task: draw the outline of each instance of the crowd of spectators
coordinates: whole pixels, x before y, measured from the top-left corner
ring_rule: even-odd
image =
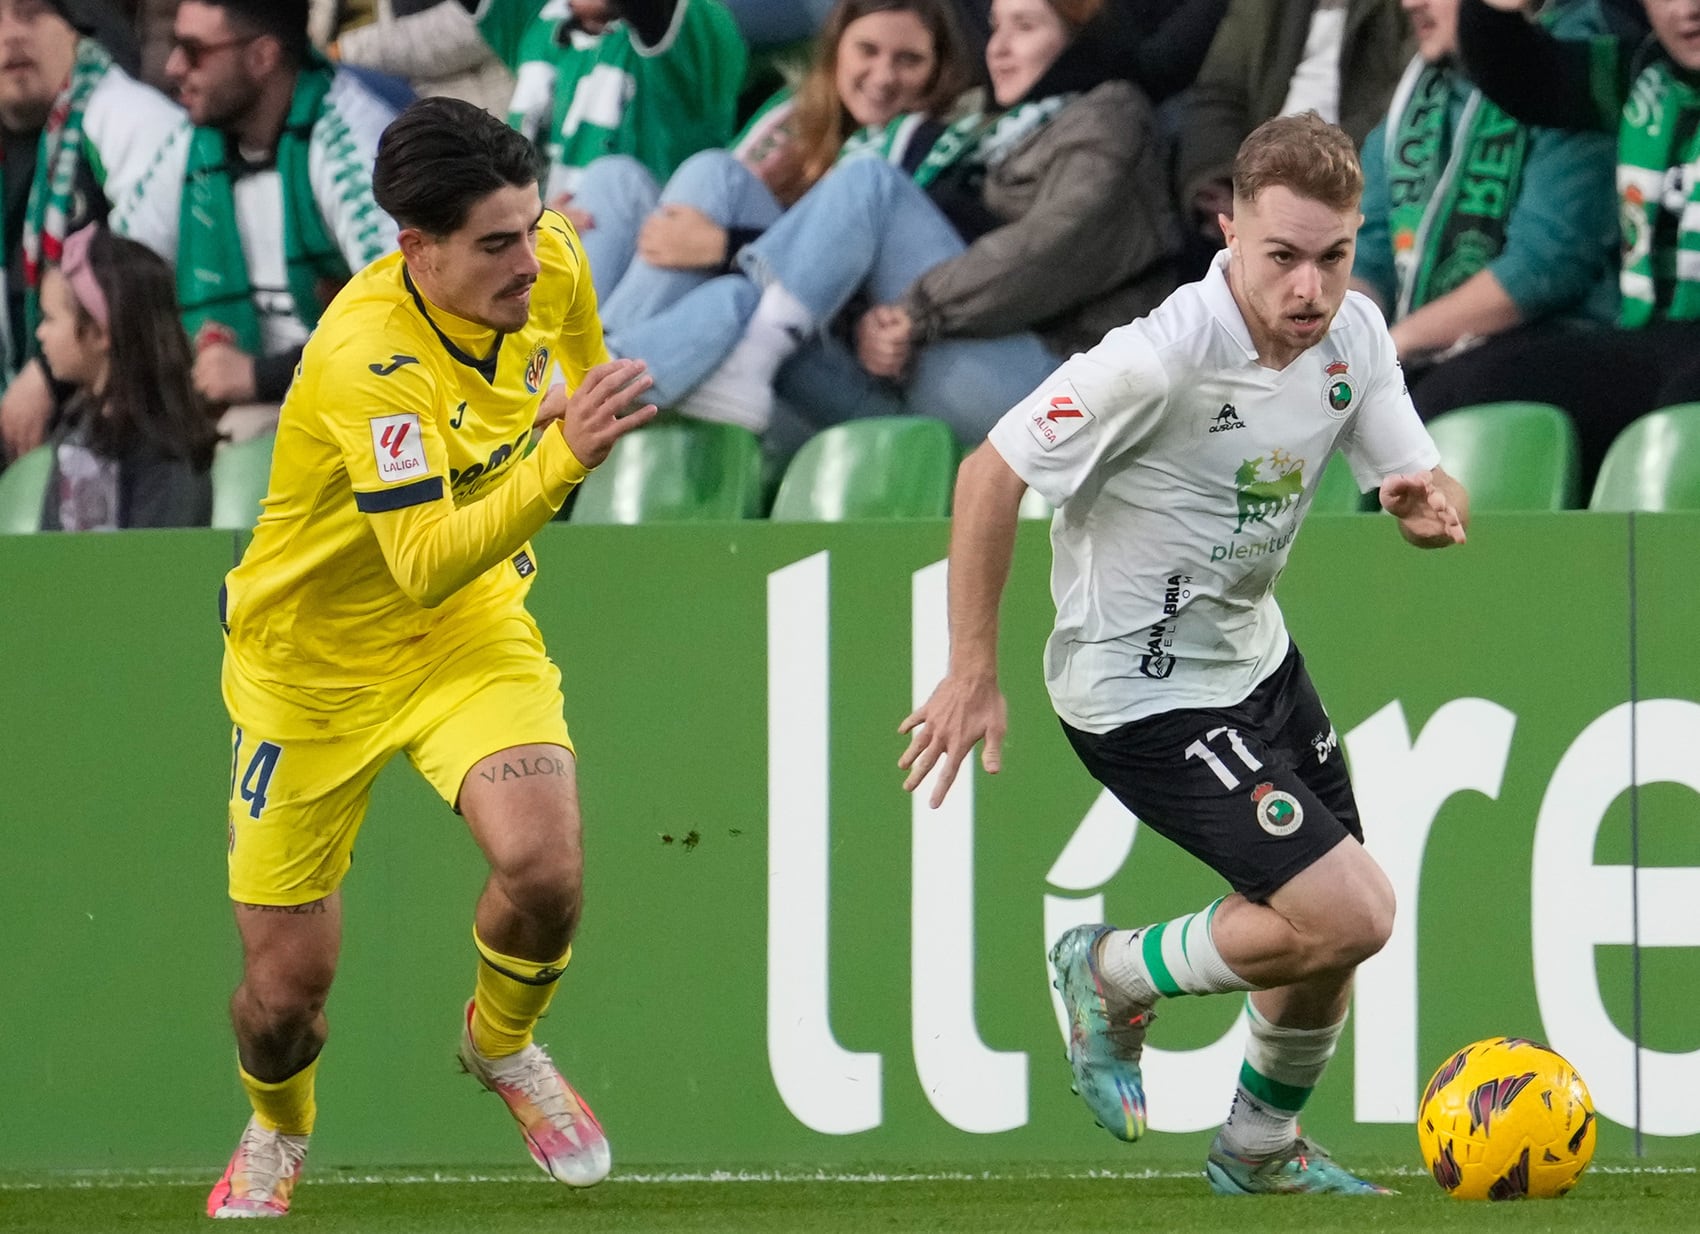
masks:
[[[1315,109],[1361,143],[1366,185],[1354,281],[1385,310],[1422,415],[1503,399],[1548,400],[1571,413],[1591,472],[1616,432],[1638,415],[1700,394],[1700,0],[180,0],[0,0],[0,179],[6,283],[0,302],[0,441],[9,460],[45,444],[54,452],[44,528],[204,524],[213,444],[269,432],[308,333],[349,275],[395,245],[395,226],[371,199],[376,138],[412,96],[452,93],[506,118],[535,141],[545,201],[572,219],[590,257],[611,351],[648,362],[660,401],[679,415],[745,425],[781,460],[820,427],[861,416],[911,413],[944,419],[966,447],[1059,362],[1204,271],[1233,207],[1228,170],[1242,137],[1270,115]]]

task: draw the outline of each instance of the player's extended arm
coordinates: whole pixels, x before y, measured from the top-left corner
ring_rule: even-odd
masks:
[[[436,608],[482,573],[511,556],[557,512],[571,489],[589,473],[558,431],[545,431],[533,453],[515,465],[513,473],[484,499],[458,508],[445,491],[442,499],[394,511],[370,513],[370,522],[396,583],[407,596],[425,608]]]
[[[572,488],[606,458],[617,438],[654,418],[655,406],[636,406],[652,382],[639,361],[614,361],[594,368],[569,399],[563,416],[545,426],[535,450],[515,465],[512,474],[483,499],[458,508],[446,492],[441,499],[368,516],[393,577],[405,594],[424,607],[434,608],[490,568],[510,557],[552,518]]]
[[[1419,548],[1441,548],[1464,542],[1469,518],[1468,494],[1460,483],[1438,466],[1429,471],[1389,477],[1380,487],[1381,506],[1397,518],[1401,533],[1408,542]]]
[[[905,719],[898,731],[914,734],[898,765],[909,773],[903,787],[912,792],[936,765],[940,765],[930,804],[937,809],[948,792],[961,765],[983,738],[982,764],[991,775],[1001,770],[1001,742],[1007,727],[1007,708],[997,683],[998,608],[1012,560],[1019,508],[1026,485],[991,444],[983,444],[961,464],[955,494],[949,562],[948,602],[950,653],[946,675],[924,704]]]

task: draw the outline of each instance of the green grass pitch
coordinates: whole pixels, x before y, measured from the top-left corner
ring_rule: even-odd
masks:
[[[1387,1199],[1211,1197],[1201,1178],[1166,1174],[1046,1174],[1015,1165],[984,1173],[914,1167],[830,1175],[775,1170],[734,1176],[631,1171],[589,1191],[575,1192],[530,1173],[504,1172],[485,1177],[423,1171],[360,1174],[320,1168],[302,1182],[283,1230],[295,1234],[427,1234],[661,1232],[828,1234],[892,1231],[1234,1232],[1493,1231],[1638,1232],[1692,1229],[1700,1203],[1700,1174],[1596,1166],[1564,1200],[1495,1205],[1458,1202],[1442,1195],[1426,1176],[1392,1170],[1367,1172],[1402,1192]],[[211,1230],[201,1210],[212,1176],[13,1175],[0,1175],[0,1230],[48,1234],[144,1234]]]

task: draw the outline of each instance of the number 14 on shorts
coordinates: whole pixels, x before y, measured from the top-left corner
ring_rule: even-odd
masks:
[[[241,800],[248,805],[251,819],[259,819],[265,807],[267,791],[282,752],[281,747],[268,741],[260,741],[254,748],[245,770],[241,770],[244,733],[239,726],[234,730],[231,782],[231,795],[236,796],[239,782]]]

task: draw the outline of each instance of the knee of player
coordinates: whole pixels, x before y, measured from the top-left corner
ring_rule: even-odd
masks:
[[[537,921],[569,926],[575,923],[579,914],[582,891],[582,865],[578,860],[563,856],[550,860],[538,860],[503,876],[502,883],[509,900],[522,912]]]
[[[304,971],[285,975],[258,976],[251,974],[244,982],[239,999],[247,1004],[248,1017],[257,1027],[266,1026],[287,1031],[315,1020],[324,1011],[331,985],[332,972],[328,968],[321,973]]]
[[[1336,967],[1354,967],[1379,953],[1389,940],[1394,927],[1395,907],[1391,893],[1383,894],[1380,888],[1366,887],[1356,890],[1349,908],[1342,917],[1333,941],[1338,952]]]

